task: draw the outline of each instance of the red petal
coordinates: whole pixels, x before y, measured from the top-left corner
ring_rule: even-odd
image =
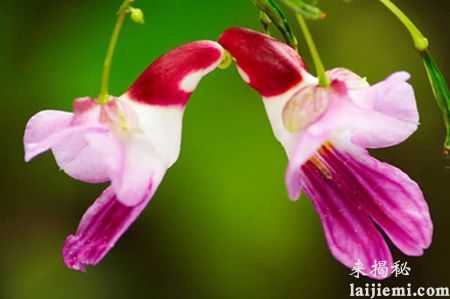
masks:
[[[191,81],[191,86],[195,87],[202,77],[214,69],[220,62],[222,58],[223,50],[217,43],[210,41],[199,41],[184,45],[172,50],[158,59],[147,68],[128,90],[128,95],[131,99],[148,104],[167,106],[172,105],[185,105],[190,97],[192,90],[187,90],[182,88],[182,83],[188,76],[197,72],[202,74]]]
[[[301,72],[304,67],[303,61],[296,51],[286,44],[276,40],[269,36],[258,32],[243,28],[232,28],[225,31],[219,39],[220,44],[232,54],[241,70],[247,75],[250,82],[247,82],[262,95],[266,97],[279,95],[285,92],[295,85],[302,81],[302,76]]]

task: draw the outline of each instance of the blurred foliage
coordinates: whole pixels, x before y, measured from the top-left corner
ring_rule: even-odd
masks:
[[[3,103],[0,121],[3,131],[0,148],[3,159],[1,185],[3,204],[0,217],[0,298],[10,299],[193,298],[348,298],[349,282],[364,284],[365,280],[356,281],[349,276],[349,270],[336,262],[327,249],[319,221],[310,202],[303,199],[295,203],[288,201],[284,185],[286,161],[282,147],[275,141],[258,95],[246,86],[233,68],[215,72],[203,80],[190,102],[185,115],[181,158],[169,171],[153,200],[139,219],[100,265],[81,274],[64,268],[61,256],[61,247],[66,235],[74,231],[82,214],[104,187],[76,182],[59,171],[50,154],[43,155],[29,165],[23,162],[22,135],[27,118],[44,108],[70,110],[74,97],[97,94],[103,60],[119,1],[36,1],[5,1],[0,12],[0,30],[3,43],[0,55]],[[336,0],[321,0],[321,7],[329,14],[325,20],[310,24],[325,65],[348,67],[374,83],[399,70],[411,72],[421,115],[421,129],[400,146],[375,152],[376,156],[403,169],[421,185],[430,205],[436,229],[432,247],[420,258],[407,257],[394,250],[395,257],[411,264],[412,277],[388,280],[384,285],[450,286],[450,265],[446,257],[450,251],[448,235],[450,202],[448,196],[449,169],[443,167],[440,144],[445,132],[421,63],[402,27],[376,1],[360,0],[348,5]],[[114,94],[121,94],[150,62],[171,48],[196,39],[216,39],[224,29],[233,26],[260,27],[254,8],[248,1],[171,1],[135,1],[146,14],[146,24],[140,27],[127,22],[117,48],[112,74],[111,89]],[[433,42],[433,54],[443,67],[441,71],[447,78],[450,74],[448,22],[450,3],[446,1],[397,0]],[[300,52],[307,51],[300,38]]]
[[[321,19],[325,17],[325,13],[318,7],[318,3],[319,4],[317,0],[279,0],[287,6],[294,10],[296,13],[300,14],[306,18],[316,20]]]

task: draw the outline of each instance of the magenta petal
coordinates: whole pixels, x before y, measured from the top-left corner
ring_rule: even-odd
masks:
[[[329,246],[334,256],[346,266],[351,267],[359,260],[366,265],[372,265],[374,260],[392,262],[391,254],[381,234],[375,224],[386,233],[396,246],[407,255],[422,255],[424,250],[430,246],[433,228],[427,204],[418,185],[399,169],[370,157],[365,151],[340,151],[332,146],[326,145],[320,151],[302,167],[302,179],[305,191],[312,200],[321,218]]]
[[[363,186],[367,189],[370,195],[364,203],[369,212],[371,217],[385,232],[399,249],[405,254],[415,256],[422,255],[424,250],[430,246],[432,240],[433,226],[428,206],[418,185],[399,169],[386,163],[383,163],[373,158],[368,155],[356,157],[346,155],[342,157]]]
[[[305,68],[303,62],[297,52],[286,44],[276,40],[270,36],[245,28],[230,28],[223,33],[218,42],[227,50],[228,50],[236,61],[242,75],[249,84],[262,95],[266,97],[280,95],[299,83],[303,80],[302,71]]]
[[[305,185],[304,190],[313,202],[322,222],[327,242],[330,249],[335,258],[351,269],[359,260],[366,268],[370,268],[374,261],[385,261],[389,268],[392,264],[392,257],[389,249],[381,234],[370,219],[363,207],[359,204],[366,196],[365,190],[361,189],[352,177],[347,177],[345,173],[332,173],[332,177],[325,175],[313,162],[308,162],[302,167]],[[366,274],[374,278],[379,278],[368,273]]]
[[[108,187],[87,211],[82,218],[76,234],[68,236],[64,244],[63,251],[64,261],[68,268],[81,271],[85,271],[86,267],[95,265],[101,261],[122,235],[141,213],[151,198],[156,187],[149,183],[149,187],[145,200],[138,205],[133,207],[129,207],[124,205],[118,201],[111,187]]]

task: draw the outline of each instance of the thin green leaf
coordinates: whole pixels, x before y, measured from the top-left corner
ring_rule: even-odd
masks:
[[[442,112],[447,132],[444,147],[444,153],[447,155],[450,151],[450,93],[447,81],[434,60],[429,51],[422,51],[422,57],[427,73],[434,95],[437,101],[438,105]]]
[[[252,1],[258,9],[264,13],[264,18],[267,17],[271,20],[272,24],[275,25],[280,32],[287,43],[294,48],[297,49],[298,43],[289,24],[286,16],[278,4],[275,0],[252,0]],[[267,32],[268,29],[268,24],[267,20],[261,19],[264,27]]]

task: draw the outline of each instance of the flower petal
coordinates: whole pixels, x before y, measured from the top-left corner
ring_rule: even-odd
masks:
[[[353,177],[349,176],[349,172],[338,172],[333,171],[330,176],[324,174],[323,169],[319,168],[315,163],[308,161],[302,168],[305,185],[304,189],[306,193],[312,201],[320,217],[324,230],[328,245],[334,257],[346,266],[350,268],[354,266],[359,261],[367,267],[371,265],[376,261],[385,261],[388,268],[392,266],[392,256],[388,247],[381,234],[370,219],[360,202],[364,200],[366,193]],[[333,170],[336,165],[329,165],[330,161],[330,157],[326,157],[326,166]],[[367,275],[373,278],[379,278],[369,272],[365,271]]]
[[[131,142],[130,142],[125,145],[122,166],[119,173],[112,177],[112,185],[117,195],[117,199],[122,203],[128,206],[133,206],[139,204],[142,200],[149,187],[149,182],[153,182],[156,178],[161,179],[166,170],[166,169],[162,161],[155,154],[150,144],[143,138],[137,138]]]
[[[169,52],[152,63],[132,85],[126,94],[129,98],[142,103],[164,106],[184,106],[187,102],[190,96],[203,76],[214,70],[221,62],[223,55],[223,49],[218,43],[210,41],[199,41],[181,46]]]
[[[29,161],[41,153],[49,149],[50,145],[48,141],[51,136],[61,132],[69,126],[74,114],[66,112],[53,110],[46,110],[38,113],[29,120],[26,126],[23,142],[24,142],[25,156],[25,161]]]
[[[109,181],[110,170],[112,163],[117,163],[114,159],[118,159],[118,144],[105,127],[105,130],[93,130],[89,129],[79,131],[75,131],[71,134],[67,134],[62,141],[54,145],[52,149],[56,161],[59,167],[68,175],[75,179],[89,183],[101,183]],[[95,138],[96,146],[91,145]]]
[[[392,262],[390,253],[381,235],[374,225],[376,223],[403,253],[415,256],[423,254],[423,250],[430,246],[433,227],[427,204],[418,185],[399,169],[370,157],[366,151],[362,150],[345,149],[342,145],[338,147],[326,145],[316,155],[303,165],[300,177],[306,193],[312,200],[321,218],[329,246],[335,257],[350,268],[360,259],[366,266],[375,260]]]
[[[291,157],[297,142],[297,133],[288,131],[285,126],[286,119],[283,119],[283,114],[292,115],[285,109],[287,104],[304,87],[317,84],[317,79],[311,75],[305,70],[303,62],[301,58],[296,51],[286,44],[276,40],[270,36],[245,28],[230,28],[223,33],[218,42],[231,53],[236,62],[238,71],[245,82],[255,89],[257,92],[263,96],[265,108],[271,124],[274,134],[277,139],[283,146],[288,156]],[[288,117],[288,121],[292,118]]]
[[[150,145],[152,154],[159,157],[166,166],[168,168],[175,163],[178,158],[180,150],[182,130],[182,122],[184,113],[184,109],[177,106],[169,107],[149,105],[130,100],[127,96],[121,96],[120,101],[133,110],[135,114],[138,129],[138,133],[142,133]]]
[[[300,175],[301,170],[301,166],[311,158],[322,146],[326,142],[328,138],[327,134],[318,135],[314,135],[307,132],[298,135],[297,145],[295,145],[295,149],[293,154],[289,161],[285,179],[286,184],[289,196],[291,200],[297,200],[299,197],[303,186],[303,182]]]
[[[298,84],[303,80],[304,63],[296,51],[287,45],[267,35],[245,28],[230,28],[223,33],[218,42],[229,51],[237,63],[239,71],[244,80],[256,90],[264,97],[270,97],[282,94]]]
[[[150,183],[161,180],[167,168],[154,151],[152,145],[146,137],[146,136],[140,133],[135,133],[120,141],[116,140],[112,137],[105,134],[91,134],[86,137],[93,150],[97,151],[98,155],[104,157],[104,161],[108,169],[108,174],[115,194],[118,201],[127,206],[135,206],[145,199],[145,195],[148,191]]]
[[[413,87],[406,82],[409,78],[409,74],[404,72],[400,72],[392,75],[385,80],[369,88],[351,93],[351,97],[354,103],[363,109],[359,115],[355,115],[354,128],[354,134],[352,141],[359,145],[368,148],[377,148],[386,147],[398,144],[402,142],[406,139],[417,129],[419,119]]]
[[[357,90],[370,87],[370,86],[367,81],[355,73],[347,69],[343,68],[335,68],[326,72],[331,80],[338,80],[344,82],[345,82],[346,87],[351,90]]]
[[[428,206],[418,185],[399,169],[386,163],[383,163],[366,154],[357,156],[347,155],[341,156],[358,180],[368,191],[369,195],[364,203],[371,217],[386,233],[397,247],[404,253],[408,255],[417,256],[422,255],[424,250],[430,246],[432,239],[433,226],[430,215]]]
[[[138,206],[130,207],[124,205],[118,201],[112,187],[108,187],[87,211],[82,218],[79,226],[75,235],[69,235],[66,240],[63,247],[63,255],[65,263],[69,268],[85,272],[86,266],[93,266],[100,262],[103,258],[112,248],[118,240],[139,215],[148,203],[158,186],[160,181],[156,181],[149,184],[145,197]]]

